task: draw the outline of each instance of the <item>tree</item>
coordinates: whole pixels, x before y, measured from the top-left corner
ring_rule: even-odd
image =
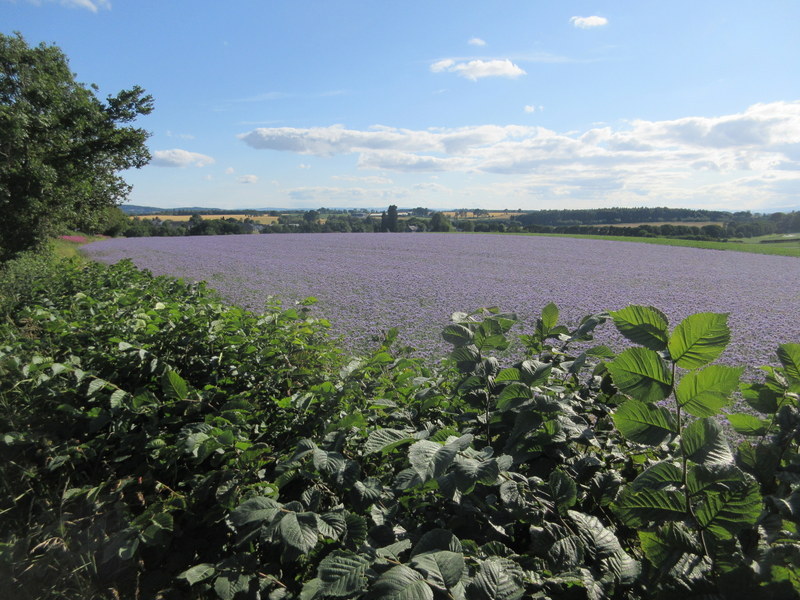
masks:
[[[152,98],[137,86],[108,97],[104,102],[96,98],[97,86],[88,87],[75,81],[66,57],[58,47],[44,44],[31,48],[19,33],[12,36],[0,35],[0,216],[0,261],[7,260],[22,251],[36,248],[58,231],[92,219],[93,215],[110,206],[116,206],[127,197],[131,187],[116,173],[123,170],[145,166],[151,157],[144,143],[149,135],[144,129],[120,125],[152,112]]]
[[[390,205],[388,208],[386,222],[386,228],[391,232],[398,232],[398,210],[396,205]]]
[[[439,212],[434,212],[431,217],[430,226],[432,231],[437,232],[446,232],[450,231],[451,226],[449,221],[443,213]]]

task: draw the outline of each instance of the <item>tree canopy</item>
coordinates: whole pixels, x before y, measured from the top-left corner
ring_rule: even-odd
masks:
[[[10,258],[22,251],[35,248],[61,229],[83,223],[90,223],[109,207],[117,205],[126,198],[131,188],[117,173],[123,170],[145,166],[151,157],[145,143],[149,134],[145,130],[125,124],[152,112],[153,99],[137,86],[101,100],[96,96],[99,88],[76,82],[65,55],[57,46],[43,43],[32,48],[18,32],[11,36],[0,34],[0,216],[0,261]]]

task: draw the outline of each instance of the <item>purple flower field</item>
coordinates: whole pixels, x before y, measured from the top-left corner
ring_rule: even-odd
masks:
[[[725,363],[754,366],[775,362],[774,351],[779,343],[800,341],[800,262],[797,258],[620,242],[527,236],[428,234],[283,234],[265,235],[111,239],[84,246],[87,255],[97,260],[111,263],[126,258],[155,273],[206,281],[230,302],[259,312],[270,294],[277,296],[286,304],[312,295],[320,300],[314,312],[331,320],[334,335],[342,336],[344,347],[356,352],[367,347],[372,336],[396,325],[400,330],[400,340],[426,354],[444,354],[449,348],[438,335],[454,311],[470,311],[487,305],[518,313],[521,323],[516,332],[528,331],[547,302],[557,303],[564,323],[573,324],[588,313],[618,309],[633,303],[656,306],[669,317],[671,328],[691,312],[728,312],[733,341],[722,358]],[[619,349],[625,346],[609,323],[598,330],[597,340]]]

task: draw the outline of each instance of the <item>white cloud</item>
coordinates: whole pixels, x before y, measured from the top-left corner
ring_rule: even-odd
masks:
[[[169,137],[179,138],[180,139],[191,140],[195,139],[195,136],[190,134],[186,134],[176,133],[169,130],[167,130],[166,135]]]
[[[95,13],[100,9],[111,10],[111,2],[108,0],[44,0],[46,2],[56,2],[66,7],[73,8],[83,8]],[[27,0],[30,4],[41,5],[43,0]]]
[[[298,165],[298,168],[303,169],[310,169],[311,167],[311,165],[303,163],[302,163]]]
[[[365,176],[361,177],[353,176],[333,175],[331,178],[338,181],[359,182],[381,185],[386,185],[394,183],[390,178],[379,176]]]
[[[487,60],[477,59],[464,62],[457,62],[452,59],[444,59],[433,63],[430,67],[431,71],[436,73],[443,72],[452,72],[471,80],[475,81],[480,78],[491,77],[501,77],[516,78],[527,73],[517,65],[513,63],[508,59],[497,59]]]
[[[229,167],[225,170],[225,174],[227,175],[231,175],[235,173],[235,169],[233,167]]]
[[[478,46],[486,46],[486,42],[482,39],[481,38],[473,37],[467,42],[471,45]]]
[[[215,161],[212,157],[202,154],[188,151],[181,149],[172,149],[168,150],[161,150],[153,152],[153,158],[152,162],[155,166],[170,167],[186,167],[190,166],[203,167],[214,163]]]
[[[238,176],[237,180],[239,183],[246,184],[253,184],[258,182],[259,180],[258,176],[251,174],[246,175]]]
[[[586,29],[604,26],[608,24],[608,18],[597,16],[584,17],[574,16],[570,18],[570,23],[577,28]]]
[[[486,189],[494,197],[504,193],[510,198],[550,197],[555,196],[594,204],[641,205],[641,198],[652,198],[654,202],[684,206],[701,197],[706,202],[712,192],[720,203],[729,202],[731,206],[795,206],[800,192],[800,101],[756,104],[739,113],[712,117],[694,116],[662,121],[634,120],[614,127],[603,123],[585,131],[561,133],[541,127],[485,125],[452,129],[442,128],[415,130],[377,126],[362,130],[347,129],[341,125],[305,129],[295,128],[255,129],[239,137],[251,147],[327,157],[352,154],[357,156],[356,164],[360,169],[414,173],[464,173],[473,178],[491,178],[493,184]]]
[[[533,113],[537,111],[543,111],[544,107],[541,105],[525,105],[523,109],[525,113]]]

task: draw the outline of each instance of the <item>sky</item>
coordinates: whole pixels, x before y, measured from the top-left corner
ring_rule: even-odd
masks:
[[[149,131],[150,165],[122,174],[133,187],[130,203],[157,207],[278,208],[384,208],[391,204],[411,208],[553,209],[658,206],[765,212],[800,210],[800,3],[796,0],[589,1],[551,0],[193,0],[0,0],[0,34],[21,33],[30,45],[55,44],[65,52],[78,82],[98,84],[101,98],[138,84],[154,97],[155,110],[135,123]]]

